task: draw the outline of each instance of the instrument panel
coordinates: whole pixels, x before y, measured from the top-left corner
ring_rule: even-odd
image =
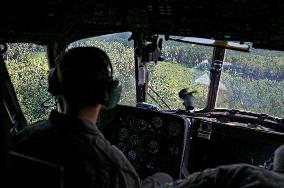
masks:
[[[101,129],[107,139],[121,150],[133,165],[142,179],[157,172],[164,172],[169,174],[175,178],[179,178],[182,166],[184,165],[185,151],[188,144],[188,131],[189,121],[179,116],[145,109],[120,105],[114,109],[109,111],[104,111],[101,116]]]
[[[189,153],[188,169],[189,173],[193,173],[199,171],[209,168],[214,168],[221,165],[227,165],[241,163],[251,164],[260,167],[264,167],[266,162],[270,159],[277,148],[284,143],[283,133],[277,132],[258,127],[262,125],[252,127],[249,122],[248,124],[236,122],[224,123],[212,119],[201,117],[194,118],[188,117],[193,121],[190,132],[191,139]]]

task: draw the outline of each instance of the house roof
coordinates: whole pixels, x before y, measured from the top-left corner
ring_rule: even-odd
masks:
[[[208,74],[206,73],[196,79],[194,82],[197,83],[208,86],[210,85],[210,79]],[[222,79],[221,79],[219,83],[219,89],[226,91],[227,91],[227,88],[223,82]]]

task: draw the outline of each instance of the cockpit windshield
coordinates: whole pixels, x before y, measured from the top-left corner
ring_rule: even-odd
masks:
[[[284,52],[255,49],[251,49],[249,53],[227,50],[220,82],[221,86],[219,89],[216,106],[218,108],[225,108],[236,109],[261,113],[265,113],[274,116],[283,118],[284,110],[284,97],[283,93],[284,83]]]
[[[195,109],[203,109],[206,105],[208,91],[209,81],[209,76],[210,66],[212,55],[213,47],[203,46],[192,44],[187,44],[179,42],[173,41],[165,41],[163,45],[162,55],[163,61],[159,61],[156,65],[154,63],[149,65],[149,85],[148,96],[147,100],[151,103],[158,105],[162,109],[168,110],[168,107],[173,110],[176,109],[184,109],[183,103],[178,94],[180,90],[186,88],[190,91],[196,91],[195,96]],[[156,96],[155,92],[158,93],[167,105],[161,102],[161,100]]]
[[[215,108],[228,108],[267,114],[278,117],[283,117],[284,111],[284,97],[283,93],[284,83],[284,53],[279,51],[274,51],[251,48],[250,52],[244,52],[227,49],[223,65],[216,104]],[[158,104],[163,109],[184,109],[182,102],[178,97],[178,93],[182,88],[187,88],[191,91],[196,91],[195,96],[195,110],[202,109],[206,106],[208,90],[210,80],[210,73],[213,51],[213,47],[204,46],[174,41],[166,41],[163,46],[163,55],[164,61],[160,62],[150,69],[150,87],[148,95],[148,101]],[[165,101],[166,105],[157,97],[155,97],[155,92],[159,94],[161,98]]]
[[[223,65],[216,104],[215,108],[227,108],[262,113],[282,118],[284,113],[284,95],[283,91],[284,85],[284,53],[279,51],[271,51],[251,48],[250,53],[231,50],[226,50],[225,59]],[[213,47],[168,40],[164,40],[162,50],[161,61],[147,63],[148,75],[148,86],[146,102],[158,106],[160,110],[168,110],[185,109],[183,102],[179,97],[179,93],[182,89],[187,88],[189,92],[194,91],[195,101],[195,110],[204,109],[207,104],[210,79],[210,71],[213,53]],[[29,44],[9,44],[9,49],[5,57],[8,70],[22,109],[29,123],[46,118],[51,108],[43,108],[47,102],[52,104],[50,106],[54,107],[54,102],[51,97],[47,92],[47,77],[48,67],[46,55],[46,50],[42,46]],[[96,46],[103,49],[109,56],[112,62],[116,77],[121,81],[123,88],[120,104],[136,106],[135,87],[135,74],[133,42],[127,40],[131,37],[131,33],[127,32],[86,39],[72,43],[69,48],[76,46]]]

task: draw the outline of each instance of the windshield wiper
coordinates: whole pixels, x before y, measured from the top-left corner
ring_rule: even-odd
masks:
[[[153,93],[157,96],[158,96],[158,97],[165,106],[170,110],[172,109],[169,107],[169,106],[159,94],[150,86],[148,86]],[[161,107],[161,106],[158,102],[153,96],[148,93],[149,96]]]
[[[148,92],[147,91],[148,96],[161,108],[163,108],[161,104],[154,98],[156,97],[154,97]]]

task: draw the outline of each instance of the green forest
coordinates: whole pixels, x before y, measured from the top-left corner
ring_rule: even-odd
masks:
[[[274,116],[283,117],[284,111],[284,52],[253,49],[249,53],[227,50],[221,78],[220,85],[216,107],[244,110],[261,113],[266,113]],[[178,93],[181,89],[186,88],[197,91],[195,95],[196,99],[196,109],[201,109],[205,107],[207,98],[208,86],[208,78],[213,48],[169,41],[165,41],[163,48],[163,55],[164,61],[148,64],[149,74],[149,86],[155,90],[172,109],[183,109],[182,101],[178,97]],[[52,96],[47,93],[47,86],[48,66],[45,48],[41,46],[32,44],[9,44],[9,48],[5,56],[7,67],[13,83],[22,109],[29,123],[35,122],[47,118],[50,111],[54,106],[55,102]],[[68,47],[71,48],[77,46],[95,46],[104,50],[109,56],[113,64],[115,75],[121,82],[123,86],[123,91],[120,103],[128,105],[135,105],[135,86],[133,41],[127,41],[127,34],[120,34],[103,37],[91,38],[73,43]],[[162,109],[167,109],[158,97],[149,89],[149,94],[156,99],[154,100],[147,95],[147,102],[152,103]],[[44,102],[50,103],[49,107],[43,106]]]

